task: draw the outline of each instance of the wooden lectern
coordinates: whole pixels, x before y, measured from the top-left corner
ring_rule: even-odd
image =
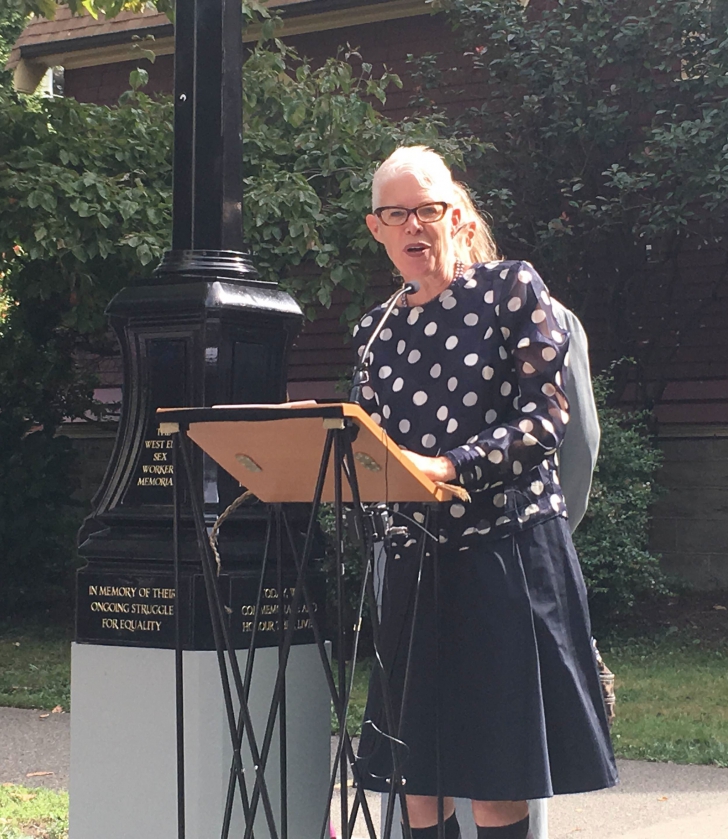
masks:
[[[257,807],[262,803],[270,839],[288,837],[285,788],[285,737],[281,739],[284,790],[278,819],[273,812],[265,774],[275,726],[284,727],[285,675],[297,621],[279,622],[279,667],[262,740],[253,730],[248,702],[252,668],[241,674],[229,630],[229,608],[217,583],[218,567],[209,543],[202,499],[195,494],[189,444],[191,440],[259,500],[273,507],[278,535],[268,543],[279,544],[285,539],[295,559],[297,579],[285,605],[281,598],[279,614],[297,615],[302,608],[308,615],[338,718],[340,734],[334,769],[330,778],[328,804],[321,818],[321,839],[329,836],[327,819],[339,770],[341,795],[341,839],[349,839],[360,807],[372,839],[377,839],[362,787],[357,785],[354,807],[348,813],[348,769],[358,780],[353,748],[346,730],[349,694],[343,653],[339,655],[338,682],[334,679],[325,644],[305,582],[321,503],[334,503],[340,651],[343,647],[343,555],[344,512],[353,517],[363,565],[355,648],[365,599],[369,602],[375,646],[379,630],[371,564],[373,533],[365,505],[386,502],[419,502],[426,505],[451,500],[455,491],[424,476],[358,404],[301,402],[276,405],[217,406],[210,408],[160,408],[157,413],[161,433],[175,435],[175,533],[179,533],[180,509],[179,479],[185,474],[201,559],[233,750],[233,756],[222,838],[228,837],[236,786],[239,790],[245,819],[244,839],[252,839]],[[184,835],[184,799],[182,649],[178,639],[177,666],[178,809],[181,839]],[[307,502],[311,507],[303,548],[295,544],[283,504]],[[268,555],[266,551],[261,568],[248,663],[254,655]],[[383,839],[390,834],[395,796],[404,797],[394,748],[389,813]],[[243,770],[241,751],[244,740],[253,759],[255,776],[251,790]],[[390,731],[398,731],[383,670],[382,687]],[[179,569],[179,546],[175,539],[175,567]],[[425,552],[425,537],[421,538],[420,565]]]

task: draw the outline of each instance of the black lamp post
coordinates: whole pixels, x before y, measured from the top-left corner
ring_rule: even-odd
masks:
[[[159,434],[154,412],[161,407],[285,401],[287,355],[303,319],[297,303],[274,283],[261,281],[243,244],[242,209],[242,10],[240,0],[179,0],[176,14],[173,245],[156,271],[153,284],[126,288],[110,302],[108,313],[121,345],[124,367],[124,386],[121,420],[116,445],[107,473],[95,500],[96,508],[82,529],[80,552],[89,562],[78,574],[77,641],[168,648],[174,645],[174,620],[163,608],[172,596],[191,618],[183,628],[186,647],[206,649],[212,642],[194,619],[197,593],[195,536],[182,539],[182,556],[187,564],[180,591],[173,594],[171,514],[175,479],[171,440]],[[226,555],[244,578],[260,558],[265,528],[262,514],[242,512],[228,530]],[[207,513],[212,518],[240,491],[237,485],[200,456],[195,461],[197,487],[203,489]],[[118,611],[133,599],[134,614]]]

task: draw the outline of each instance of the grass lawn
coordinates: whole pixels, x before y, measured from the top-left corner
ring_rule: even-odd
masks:
[[[705,648],[675,634],[660,641],[634,641],[611,646],[601,651],[607,664],[615,673],[617,693],[617,716],[612,733],[616,753],[619,757],[691,764],[711,764],[728,768],[728,642],[721,648]]]
[[[33,708],[51,710],[59,705],[67,712],[70,706],[70,631],[54,627],[29,626],[22,628],[1,627],[0,632],[0,705],[21,708]]]
[[[68,793],[39,788],[31,789],[11,784],[1,784],[0,789],[0,839],[68,839]]]

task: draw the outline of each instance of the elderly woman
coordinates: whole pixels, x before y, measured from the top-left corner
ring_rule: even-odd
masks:
[[[554,317],[547,288],[529,263],[496,260],[465,267],[459,260],[462,213],[450,171],[438,155],[423,147],[399,148],[375,172],[372,210],[366,224],[405,280],[419,284],[394,313],[371,347],[369,383],[362,388],[362,405],[430,479],[461,484],[472,500],[445,503],[427,523],[425,565],[418,580],[418,539],[425,515],[416,505],[392,506],[393,524],[409,526],[409,533],[390,537],[382,616],[382,656],[397,725],[390,731],[377,673],[372,680],[359,754],[366,787],[387,792],[393,775],[392,744],[396,738],[413,839],[438,837],[438,795],[443,801],[446,839],[460,836],[452,798],[470,798],[479,839],[525,839],[529,831],[526,800],[613,786],[616,776],[590,635],[584,584],[571,540],[557,470],[557,450],[569,418],[563,383],[567,374],[569,336]],[[362,318],[355,336],[361,353],[383,312],[379,307]]]

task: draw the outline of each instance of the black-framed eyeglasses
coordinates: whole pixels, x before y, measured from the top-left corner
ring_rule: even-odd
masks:
[[[440,221],[445,215],[450,205],[445,202],[429,202],[414,208],[407,208],[395,206],[388,206],[376,208],[373,212],[385,226],[400,226],[405,224],[411,214],[415,215],[420,222],[426,224]]]

